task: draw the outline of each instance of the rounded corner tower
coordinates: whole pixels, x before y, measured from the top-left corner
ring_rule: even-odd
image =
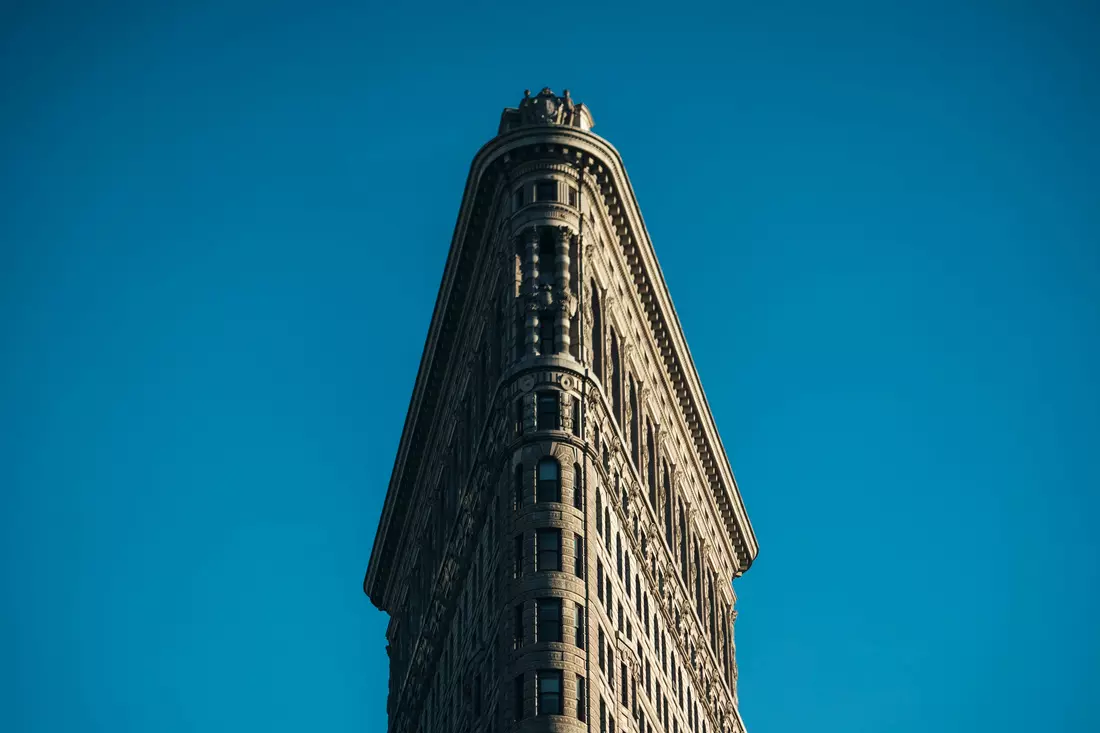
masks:
[[[477,152],[470,171],[364,584],[372,603],[389,614],[389,730],[394,733],[499,733],[529,731],[624,733],[744,733],[737,702],[733,579],[743,574],[757,554],[758,546],[620,157],[611,145],[590,131],[594,121],[587,107],[547,88],[502,112],[498,135]]]

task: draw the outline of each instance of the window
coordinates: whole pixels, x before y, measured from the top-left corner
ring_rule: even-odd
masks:
[[[555,430],[560,428],[559,400],[557,392],[545,392],[537,394],[537,430]]]
[[[545,457],[540,460],[537,466],[537,502],[561,502],[561,486],[560,465],[556,459]]]
[[[582,482],[583,478],[581,468],[579,464],[575,463],[573,467],[573,504],[576,509],[583,510],[584,506],[584,492]]]
[[[562,600],[555,598],[542,598],[536,600],[536,613],[537,617],[536,636],[536,642],[562,642]]]
[[[595,522],[598,535],[602,535],[603,531],[602,526],[602,493],[598,487],[597,490],[595,506]]]
[[[540,181],[535,184],[535,197],[536,201],[558,201],[558,188],[557,181],[553,180],[547,180],[545,181]]]
[[[514,484],[513,507],[513,511],[517,511],[523,504],[523,500],[524,466],[521,464],[516,467],[514,474]]]
[[[576,679],[577,701],[577,719],[582,722],[586,722],[587,712],[587,700],[586,679],[582,676],[578,675]]]
[[[597,559],[597,577],[596,581],[597,589],[597,597],[602,603],[603,599],[604,572],[602,562],[598,557]]]
[[[578,399],[574,399],[572,403],[572,422],[573,434],[580,438],[582,433],[581,429],[580,408],[580,402]]]
[[[557,352],[555,341],[555,312],[548,310],[539,311],[539,346],[541,355],[551,355]]]
[[[577,603],[575,610],[575,621],[576,625],[575,632],[575,643],[578,648],[585,649],[586,640],[586,610],[584,605]]]
[[[513,702],[514,706],[513,715],[514,720],[520,720],[524,717],[523,682],[523,673],[514,678],[513,693]]]
[[[523,613],[523,608],[522,604],[517,604],[514,608],[513,622],[514,640],[514,650],[523,646],[524,642]]]
[[[513,194],[513,210],[517,210],[523,206],[524,202],[524,191],[522,187],[515,190]]]
[[[562,715],[562,672],[558,670],[540,670],[537,674],[537,702],[536,715]]]
[[[573,187],[569,187],[568,192],[568,204],[571,206],[578,206],[578,190]]]
[[[601,697],[600,704],[600,733],[607,733],[607,708],[605,700]]]
[[[536,533],[536,553],[537,571],[554,570],[561,570],[561,531],[557,529],[539,529]]]
[[[627,667],[624,661],[620,663],[621,675],[621,696],[622,704],[625,708],[629,706],[628,684]]]
[[[585,567],[584,537],[579,534],[574,534],[574,571],[576,576],[583,579],[585,575],[584,571]]]
[[[617,531],[615,536],[616,554],[616,563],[617,573],[622,580],[623,575],[623,556],[621,536]]]
[[[605,634],[601,625],[598,629],[598,663],[601,670],[605,670],[606,661],[605,652]]]
[[[518,434],[522,434],[523,430],[524,414],[524,401],[522,397],[516,399],[515,404],[515,432]]]
[[[522,574],[523,556],[523,536],[520,534],[515,536],[514,540],[513,557],[513,577],[517,578]]]

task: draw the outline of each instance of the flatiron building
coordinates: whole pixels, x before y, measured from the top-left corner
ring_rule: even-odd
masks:
[[[589,108],[546,88],[502,113],[498,134],[478,152],[472,163],[364,583],[370,601],[389,614],[389,730],[395,733],[501,733],[513,731],[598,731],[602,733],[740,733],[734,629],[736,597],[731,583],[754,562],[757,543],[620,156],[610,144],[593,133]]]

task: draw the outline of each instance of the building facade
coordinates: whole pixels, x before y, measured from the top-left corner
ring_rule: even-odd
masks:
[[[745,729],[738,712],[733,583],[757,555],[757,544],[620,157],[606,141],[590,132],[593,118],[586,106],[546,89],[502,113],[499,134],[479,151],[472,164],[364,584],[372,603],[389,614],[389,729],[395,733],[502,733],[510,731],[598,731],[602,733],[739,733]]]

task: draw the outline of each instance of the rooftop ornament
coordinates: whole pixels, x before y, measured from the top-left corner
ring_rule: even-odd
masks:
[[[590,112],[584,104],[576,103],[571,97],[568,89],[563,90],[563,96],[558,96],[549,87],[545,87],[533,98],[529,89],[524,91],[524,95],[517,108],[506,108],[502,114],[498,134],[502,134],[520,127],[542,125],[558,125],[578,128],[586,131],[595,126]]]

